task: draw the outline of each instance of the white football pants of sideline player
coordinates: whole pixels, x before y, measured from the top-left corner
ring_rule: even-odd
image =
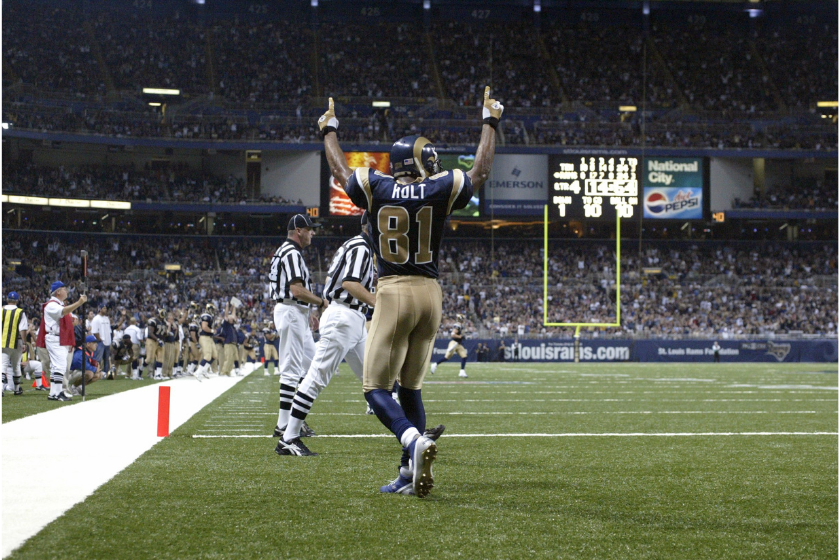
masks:
[[[346,305],[333,301],[322,316],[320,324],[320,339],[315,345],[315,355],[304,379],[298,388],[298,393],[306,395],[314,401],[330,381],[344,358],[361,383],[363,376],[364,351],[367,334],[365,327],[366,318],[360,311],[351,309]]]
[[[283,428],[287,425],[291,407],[291,402],[294,397],[294,391],[309,368],[310,364],[315,353],[315,345],[309,325],[309,311],[308,306],[293,304],[276,303],[274,310],[274,322],[278,332],[279,344],[279,362],[278,366],[281,378],[280,400],[281,406],[278,417],[278,426]],[[288,403],[289,409],[283,409],[283,402]],[[285,387],[292,387],[291,392]]]

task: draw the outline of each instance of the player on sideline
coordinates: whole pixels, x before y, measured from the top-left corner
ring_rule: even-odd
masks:
[[[363,390],[367,401],[381,422],[396,435],[404,450],[398,478],[379,489],[383,492],[409,494],[425,497],[433,487],[432,464],[437,452],[435,441],[423,435],[426,420],[421,394],[424,376],[429,367],[435,335],[439,327],[442,313],[442,291],[437,281],[439,249],[446,219],[453,210],[465,207],[473,193],[489,176],[495,149],[495,131],[504,107],[490,97],[488,86],[485,90],[482,111],[484,122],[473,169],[466,173],[460,170],[443,171],[434,147],[428,139],[418,136],[403,137],[393,145],[390,155],[392,177],[365,167],[351,170],[339,145],[337,135],[338,122],[331,97],[328,110],[318,121],[330,170],[355,205],[369,211],[379,274],[374,312],[365,349]],[[399,381],[399,404],[392,399],[391,389],[395,380]]]
[[[465,316],[461,314],[456,314],[456,322],[451,334],[451,339],[444,357],[436,362],[431,364],[431,373],[434,374],[438,365],[446,361],[457,352],[461,359],[461,368],[459,373],[459,377],[464,378],[468,377],[465,370],[466,366],[468,352],[462,344],[463,338],[463,325],[465,322]]]
[[[300,438],[300,428],[318,395],[329,383],[342,361],[346,360],[354,374],[362,381],[365,343],[367,338],[365,317],[368,307],[374,307],[375,299],[371,290],[374,278],[372,240],[369,232],[368,213],[362,215],[362,233],[346,241],[336,252],[329,268],[322,296],[330,303],[320,319],[320,338],[315,347],[315,354],[307,373],[300,385],[292,403],[291,416],[286,429],[275,450],[280,455],[308,456],[317,454],[310,451]]]
[[[311,330],[317,330],[319,325],[318,316],[327,304],[326,300],[312,293],[310,276],[302,255],[302,250],[310,245],[315,230],[318,226],[307,215],[297,214],[290,219],[287,228],[287,239],[274,254],[268,276],[271,297],[277,302],[274,308],[274,322],[279,333],[280,373],[280,404],[277,424],[274,431],[274,437],[281,437],[287,426],[296,389],[308,370],[315,352],[315,345]],[[310,436],[315,434],[306,426],[302,435]],[[310,316],[310,304],[317,307]]]
[[[279,375],[278,355],[278,351],[275,345],[277,341],[277,333],[273,322],[268,322],[265,328],[262,329],[264,338],[263,351],[263,356],[265,360],[265,368],[264,375]],[[273,365],[273,371],[269,373],[269,364]]]
[[[207,378],[213,359],[218,359],[218,353],[215,345],[214,336],[214,327],[215,315],[217,311],[214,303],[206,303],[205,311],[199,318],[198,344],[201,351],[201,360],[199,366],[194,372],[194,377],[200,381],[202,377]]]

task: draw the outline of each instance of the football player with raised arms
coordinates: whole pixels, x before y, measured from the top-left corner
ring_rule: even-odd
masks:
[[[450,358],[457,352],[461,360],[461,368],[459,372],[459,377],[464,378],[468,377],[465,370],[468,353],[462,342],[464,337],[463,332],[463,326],[466,320],[463,314],[456,314],[456,322],[451,333],[451,338],[444,357],[436,362],[431,364],[431,373],[434,374],[438,365],[446,361]]]
[[[383,492],[427,496],[433,486],[432,465],[437,453],[435,441],[423,435],[426,419],[421,393],[424,376],[429,367],[435,335],[440,325],[442,310],[442,292],[437,280],[439,250],[446,219],[455,210],[465,207],[473,194],[488,178],[494,157],[496,129],[504,107],[491,97],[488,86],[484,93],[482,113],[484,121],[473,169],[466,173],[458,169],[447,171],[442,169],[434,145],[423,136],[407,136],[395,142],[390,153],[392,176],[363,167],[351,171],[337,139],[338,122],[331,97],[328,110],[318,121],[330,170],[355,205],[369,212],[379,278],[375,298],[375,308],[365,348],[363,388],[366,399],[378,418],[400,441],[403,451],[398,478],[379,489]],[[399,404],[392,399],[391,390],[395,381],[399,381]]]

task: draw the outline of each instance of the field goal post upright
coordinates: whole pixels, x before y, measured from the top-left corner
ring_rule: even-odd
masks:
[[[544,283],[543,306],[544,316],[543,325],[547,327],[555,326],[564,327],[575,327],[574,342],[574,350],[575,362],[579,362],[579,334],[581,327],[598,327],[602,328],[613,327],[620,327],[621,323],[620,310],[620,295],[621,255],[620,250],[621,240],[620,215],[616,211],[616,323],[608,323],[548,322],[548,241],[549,207],[545,204],[544,211]]]

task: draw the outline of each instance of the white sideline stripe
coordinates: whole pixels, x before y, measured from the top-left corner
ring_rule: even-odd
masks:
[[[86,498],[163,438],[157,438],[158,386],[171,386],[170,432],[175,430],[203,408],[244,378],[240,377],[210,378],[200,384],[191,378],[178,379],[139,388],[53,410],[2,424],[2,469],[7,474],[2,480],[2,556],[6,557],[49,523]],[[59,484],[48,474],[40,476],[51,468],[61,472]],[[83,426],[96,426],[94,436]],[[67,429],[68,425],[80,428]]]
[[[521,437],[696,437],[719,436],[838,436],[838,432],[699,432],[697,433],[560,433],[556,434],[542,433],[509,433],[487,434],[446,434],[445,438]],[[353,434],[349,435],[319,435],[314,439],[333,438],[392,438],[394,434]],[[269,438],[278,439],[268,435],[205,435],[193,434],[191,438],[202,439],[231,438]]]
[[[837,414],[838,410],[827,410],[825,411],[542,411],[520,412],[436,412],[435,416],[472,416],[495,415],[581,415],[600,414],[633,415],[674,414]],[[360,416],[362,412],[319,412],[318,416]],[[277,415],[272,412],[266,412],[262,415]]]

